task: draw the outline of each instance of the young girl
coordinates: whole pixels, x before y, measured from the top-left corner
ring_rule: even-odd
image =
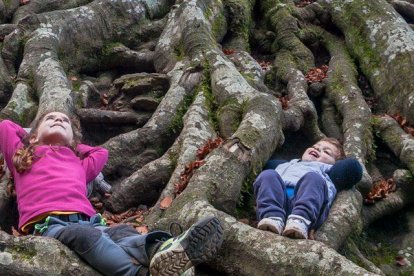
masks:
[[[272,160],[268,162],[264,170],[257,178],[254,183],[254,191],[256,196],[258,224],[259,229],[273,232],[277,234],[292,238],[308,239],[308,229],[318,229],[328,216],[330,208],[338,190],[349,188],[361,180],[362,174],[362,167],[356,159],[349,158],[342,160],[344,153],[341,145],[335,138],[324,138],[305,151],[301,159],[294,159],[288,162],[281,160]]]
[[[0,150],[14,179],[19,213],[19,230],[25,234],[32,233],[57,239],[76,252],[91,265],[105,275],[147,275],[149,266],[153,275],[167,275],[178,274],[197,264],[205,261],[216,253],[222,242],[222,231],[220,223],[217,218],[206,218],[198,222],[177,238],[172,238],[169,233],[157,231],[144,235],[139,235],[132,226],[122,225],[110,228],[106,227],[103,218],[96,213],[88,199],[86,184],[95,178],[103,168],[108,158],[108,151],[101,147],[92,147],[79,143],[80,137],[77,124],[62,112],[51,112],[40,117],[28,135],[18,124],[5,120],[0,122]]]

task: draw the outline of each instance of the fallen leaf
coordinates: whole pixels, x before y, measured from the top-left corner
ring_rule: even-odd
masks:
[[[196,158],[198,159],[186,165],[183,171],[180,175],[180,179],[179,182],[174,184],[175,191],[174,191],[176,195],[180,194],[187,186],[193,174],[194,170],[202,166],[205,162],[203,159],[213,150],[218,147],[223,143],[223,139],[219,137],[213,140],[209,139],[205,144],[196,151]]]
[[[147,234],[149,231],[148,226],[144,225],[145,226],[139,226],[135,228],[140,234]]]
[[[302,0],[294,5],[298,6],[296,7],[304,7],[314,2],[316,2],[316,0]]]
[[[22,236],[21,235],[13,226],[12,229],[12,235],[16,237]]]
[[[407,266],[408,264],[408,260],[402,256],[398,256],[394,259],[396,260],[396,264],[399,266]]]
[[[315,229],[311,229],[309,233],[309,239],[312,240],[316,240],[316,230]]]
[[[309,82],[307,83],[312,83],[319,82],[326,78],[329,67],[326,65],[322,65],[321,67],[317,67],[313,68],[310,69],[305,76],[305,79]]]
[[[79,79],[75,76],[71,76],[70,79],[72,81],[76,81]]]
[[[391,178],[387,180],[383,179],[382,179],[374,183],[373,187],[366,197],[364,199],[364,204],[369,205],[371,205],[375,203],[375,202],[387,197],[388,195],[389,194],[395,192],[397,188],[396,185],[395,181]]]
[[[105,107],[107,107],[109,103],[109,98],[108,94],[104,93],[100,96],[100,101],[102,106]]]
[[[230,55],[235,53],[235,50],[233,49],[223,49],[223,53],[226,55]]]
[[[283,111],[284,110],[288,109],[289,105],[289,99],[287,95],[285,96],[278,97],[278,98],[281,103]]]
[[[247,218],[241,218],[243,219],[239,219],[238,221],[245,224],[249,225],[249,219]]]
[[[29,3],[31,1],[29,0],[20,0],[20,5],[25,5]]]
[[[160,209],[164,210],[168,208],[169,208],[172,203],[173,199],[171,196],[169,196],[165,197],[165,198],[161,200],[160,205]]]

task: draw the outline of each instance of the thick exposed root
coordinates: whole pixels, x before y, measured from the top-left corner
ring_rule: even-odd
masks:
[[[352,190],[347,190],[339,193],[336,198],[329,214],[328,218],[322,226],[316,233],[316,239],[322,242],[328,246],[336,250],[340,248],[351,233],[360,232],[362,229],[362,222],[360,218],[360,215],[362,207],[362,196],[358,191]]]
[[[72,251],[55,239],[36,237],[35,236],[15,237],[0,230],[0,237],[2,248],[0,255],[1,260],[0,270],[0,274],[5,275],[81,275],[101,275],[86,264]]]
[[[89,3],[94,0],[35,0],[30,0],[27,4],[20,7],[17,10],[14,14],[12,21],[15,24],[19,23],[20,20],[25,17],[33,14],[37,14],[50,11],[57,10],[61,10],[75,8]]]
[[[146,148],[161,149],[168,143],[169,135],[175,131],[179,131],[180,127],[179,123],[183,114],[179,114],[179,109],[184,107],[186,98],[190,97],[194,93],[193,89],[187,92],[180,81],[183,75],[183,64],[177,62],[176,69],[170,72],[171,84],[169,89],[149,121],[143,127],[128,133],[122,134],[109,140],[104,145],[109,151],[112,157],[109,161],[105,169],[106,173],[122,173],[122,175],[128,175],[145,164],[138,162],[137,155],[145,151]],[[126,143],[132,145],[129,147],[123,147]],[[161,155],[157,155],[154,159]]]
[[[373,123],[374,129],[379,136],[387,145],[400,160],[407,166],[410,171],[414,174],[414,137],[404,131],[394,119],[387,115],[383,116],[377,116],[373,118]]]
[[[341,29],[344,34],[346,42],[352,53],[358,60],[361,68],[364,74],[369,80],[376,95],[380,98],[379,107],[392,112],[400,111],[410,121],[414,121],[414,84],[406,80],[414,79],[414,70],[405,64],[412,64],[414,60],[414,37],[410,27],[392,7],[385,0],[381,0],[373,2],[367,0],[355,1],[328,1],[324,0],[319,3],[324,3],[331,13],[333,22]],[[380,5],[381,9],[377,8]]]
[[[188,226],[199,218],[213,215],[219,218],[223,226],[225,240],[217,258],[211,264],[218,269],[232,275],[276,275],[297,274],[301,271],[314,275],[375,275],[359,267],[320,242],[308,240],[297,241],[279,236],[269,232],[254,229],[249,226],[239,222],[230,216],[213,208],[208,202],[200,200],[203,197],[198,197],[198,201],[190,200],[196,195],[190,193],[177,199],[167,211],[167,214],[179,211],[178,221]],[[164,227],[169,221],[161,218],[156,226],[160,227]],[[305,258],[310,261],[301,261]]]
[[[409,171],[405,170],[396,170],[394,173],[393,178],[397,184],[397,191],[388,195],[386,198],[380,201],[373,205],[368,206],[364,206],[362,210],[362,216],[363,224],[365,227],[369,225],[376,220],[382,217],[387,215],[392,214],[402,209],[403,207],[413,203],[414,201],[414,188],[413,184],[414,182],[413,175]]]

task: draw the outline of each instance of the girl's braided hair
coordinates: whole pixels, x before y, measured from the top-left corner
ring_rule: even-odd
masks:
[[[13,157],[13,163],[18,173],[22,173],[30,169],[36,156],[34,153],[35,149],[39,144],[38,142],[34,143],[31,143],[32,138],[36,138],[37,134],[37,130],[40,124],[43,120],[45,116],[54,111],[50,111],[42,114],[38,119],[32,122],[31,127],[31,132],[22,139],[23,147],[17,150]],[[81,142],[80,124],[78,119],[74,117],[70,116],[63,112],[58,111],[68,116],[72,127],[73,133],[73,139],[71,145],[68,146],[77,154],[76,149],[77,145]]]

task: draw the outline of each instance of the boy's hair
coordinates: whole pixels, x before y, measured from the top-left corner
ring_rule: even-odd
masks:
[[[322,141],[327,142],[333,145],[338,149],[339,153],[340,153],[338,158],[335,159],[338,160],[345,158],[345,153],[342,144],[336,138],[326,137],[327,138],[323,138],[320,140],[318,141]]]
[[[31,132],[22,139],[23,147],[17,150],[12,159],[17,172],[22,173],[31,168],[33,162],[35,157],[34,152],[35,148],[39,143],[30,143],[31,138],[36,137],[38,128],[45,116],[54,111],[50,111],[44,113],[36,120],[32,122],[31,127]],[[79,120],[75,118],[68,115],[64,112],[59,111],[69,117],[71,125],[73,132],[73,138],[72,143],[70,147],[76,154],[76,146],[80,143],[81,139],[80,126]]]

